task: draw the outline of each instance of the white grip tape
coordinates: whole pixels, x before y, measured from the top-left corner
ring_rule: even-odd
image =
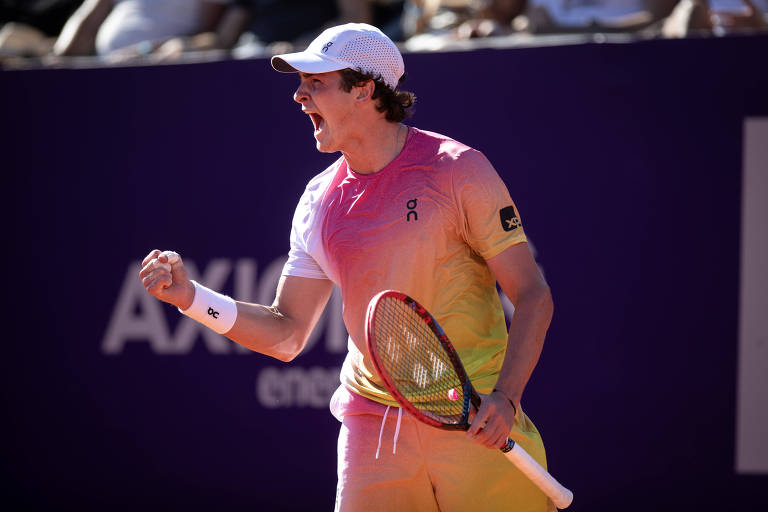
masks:
[[[237,315],[237,306],[235,301],[230,297],[214,291],[194,281],[191,281],[195,288],[195,292],[192,305],[188,309],[184,310],[179,309],[180,312],[210,328],[220,334],[224,334],[230,330],[235,323]]]
[[[515,444],[513,448],[505,454],[510,461],[523,473],[540,489],[549,497],[558,509],[565,509],[570,505],[573,499],[573,493],[563,486],[529,455],[519,444]]]

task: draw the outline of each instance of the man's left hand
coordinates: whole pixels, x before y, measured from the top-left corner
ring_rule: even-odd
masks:
[[[498,449],[505,445],[515,420],[515,408],[501,392],[493,392],[488,395],[480,394],[482,402],[480,409],[478,410],[466,435],[481,444],[489,448]]]

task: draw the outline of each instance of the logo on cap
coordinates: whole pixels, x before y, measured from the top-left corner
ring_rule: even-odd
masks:
[[[328,49],[333,45],[333,41],[329,42],[323,46],[321,51],[324,53],[327,53]]]

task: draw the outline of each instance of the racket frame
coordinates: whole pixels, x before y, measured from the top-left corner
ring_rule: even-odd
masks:
[[[470,424],[469,420],[471,408],[479,409],[481,400],[473,386],[454,347],[441,327],[430,313],[419,303],[404,293],[394,290],[385,290],[373,297],[369,304],[366,316],[366,341],[371,359],[378,374],[382,379],[386,388],[402,408],[428,425],[445,430],[468,430]],[[462,393],[463,399],[461,420],[457,423],[447,423],[441,422],[425,414],[408,400],[400,391],[392,378],[381,362],[378,351],[375,346],[374,336],[376,325],[376,318],[375,311],[382,300],[388,298],[392,298],[403,303],[415,312],[436,336],[452,365],[462,387]]]

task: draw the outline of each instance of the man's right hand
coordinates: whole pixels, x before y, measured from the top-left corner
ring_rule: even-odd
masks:
[[[143,285],[149,294],[161,300],[174,305],[182,310],[188,309],[193,302],[195,290],[193,284],[189,279],[180,256],[172,251],[162,251],[155,249],[146,256],[142,263],[142,268],[139,275]]]

